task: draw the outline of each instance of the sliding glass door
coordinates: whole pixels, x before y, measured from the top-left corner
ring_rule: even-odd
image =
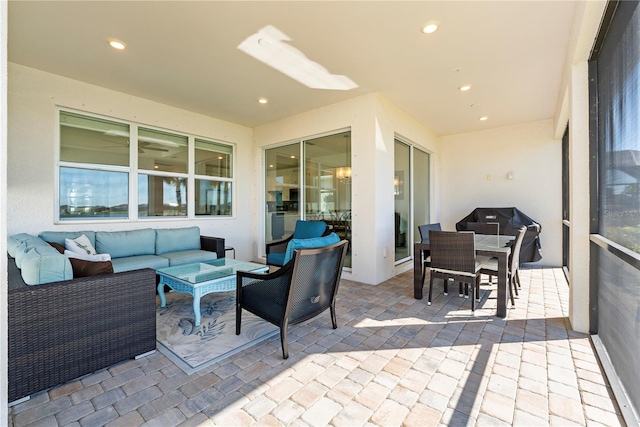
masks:
[[[413,217],[414,221],[413,226],[413,241],[420,241],[420,236],[418,226],[430,223],[430,204],[429,177],[430,171],[429,166],[430,158],[429,154],[419,150],[413,147],[413,202]]]
[[[411,215],[411,179],[410,156],[410,146],[396,139],[394,146],[394,200],[395,212],[394,216],[395,250],[395,260],[396,262],[409,258],[411,245],[409,243],[411,226],[412,222]]]
[[[266,203],[265,216],[266,243],[280,240],[292,234],[294,230],[296,220],[301,218],[299,206],[300,190],[299,180],[300,176],[300,146],[298,143],[265,150],[265,197]]]
[[[351,241],[351,131],[346,131],[335,134],[304,140],[284,146],[265,150],[265,193],[266,202],[265,219],[266,243],[283,239],[293,234],[296,219],[324,220],[333,231],[343,239]],[[351,268],[351,244],[343,266]],[[299,158],[301,152],[304,153],[302,163]]]

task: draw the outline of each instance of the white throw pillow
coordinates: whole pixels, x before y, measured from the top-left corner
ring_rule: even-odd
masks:
[[[78,253],[67,250],[65,250],[63,254],[69,258],[74,258],[83,260],[88,261],[111,261],[111,257],[110,254],[97,254],[91,255]]]
[[[65,239],[65,249],[79,254],[90,255],[95,255],[96,251],[87,237],[84,234],[75,239]]]

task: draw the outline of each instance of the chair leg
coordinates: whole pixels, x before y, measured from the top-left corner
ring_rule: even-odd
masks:
[[[479,274],[476,278],[476,284],[475,282],[476,291],[475,289],[476,295],[476,301],[479,302],[480,300],[480,276]]]
[[[236,335],[240,335],[241,331],[241,319],[242,309],[240,305],[238,304],[236,304]]]
[[[508,277],[508,282],[509,280],[508,286],[509,294],[512,307],[515,307],[515,303],[513,287],[514,284],[512,278],[510,277]]]
[[[335,306],[332,304],[330,307],[330,311],[332,322],[333,329],[337,329],[337,324],[335,310]]]
[[[510,285],[512,288],[515,294],[515,298],[519,298],[519,293],[517,283],[517,278],[514,274],[512,277],[510,275]]]
[[[475,311],[475,293],[474,291],[475,287],[473,283],[469,284],[465,284],[470,290],[471,296],[470,294],[471,304],[471,308],[473,314]]]
[[[464,283],[464,298],[469,298],[469,285],[468,283]],[[461,284],[462,286],[462,283]]]
[[[459,282],[459,297],[463,297],[463,286],[462,282]]]
[[[517,282],[518,288],[521,288],[521,284],[519,274],[519,269],[520,268],[516,269],[516,273],[515,274]]]
[[[444,281],[444,295],[447,296],[448,294],[448,285],[449,279],[443,279]]]
[[[287,327],[288,326],[284,325],[280,327],[280,333],[282,349],[283,353],[283,359],[288,359],[289,355],[288,354],[288,347],[287,343],[286,334]]]
[[[432,294],[433,282],[434,278],[432,273],[430,276],[430,282],[429,286],[428,299],[427,304],[430,305],[431,305],[432,299]]]

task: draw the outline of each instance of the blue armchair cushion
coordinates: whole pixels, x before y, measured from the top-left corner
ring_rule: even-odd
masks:
[[[200,230],[198,226],[189,227],[172,229],[159,229],[155,230],[156,234],[155,253],[158,255],[166,253],[190,250],[197,250],[201,249],[200,240]]]
[[[268,265],[272,265],[283,266],[284,264],[285,255],[284,251],[279,253],[271,253],[267,255],[267,263]]]
[[[292,259],[293,255],[295,249],[306,248],[317,248],[326,246],[340,242],[340,239],[338,235],[334,233],[332,233],[327,236],[323,237],[316,237],[304,239],[293,239],[288,243],[284,258],[283,265],[287,263]]]
[[[324,221],[309,221],[297,220],[296,223],[293,236],[293,239],[306,239],[318,237],[321,237],[325,231],[327,226]]]

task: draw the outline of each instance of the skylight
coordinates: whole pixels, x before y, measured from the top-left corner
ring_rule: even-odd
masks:
[[[292,41],[288,36],[275,27],[268,25],[251,35],[238,45],[238,49],[258,60],[288,76],[308,87],[315,89],[340,90],[350,90],[359,86],[346,76],[342,75],[331,74],[325,67],[311,60],[301,51],[285,42]]]

